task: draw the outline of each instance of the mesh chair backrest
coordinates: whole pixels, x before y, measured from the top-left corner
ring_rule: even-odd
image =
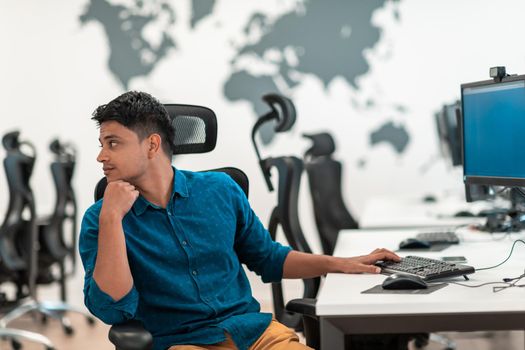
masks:
[[[278,183],[278,202],[272,213],[268,229],[273,240],[275,240],[278,226],[280,225],[288,243],[295,250],[308,253],[312,252],[306,240],[300,224],[298,212],[298,200],[303,163],[299,158],[291,156],[282,156],[284,157],[269,158],[265,159],[263,166],[268,169],[275,167],[277,169],[279,178]],[[272,293],[275,315],[278,321],[289,327],[299,330],[301,329],[301,315],[286,312],[284,304],[284,295],[281,283],[272,283]],[[304,288],[303,293],[303,298],[316,298],[320,284],[320,278],[318,278],[303,279]]]
[[[41,239],[44,244],[43,249],[39,252],[43,261],[44,257],[49,263],[60,261],[68,255],[70,256],[74,269],[76,262],[76,256],[75,251],[76,247],[77,231],[76,223],[77,211],[76,197],[72,182],[76,164],[74,156],[70,155],[58,155],[55,160],[50,166],[55,189],[56,197],[55,206],[49,222],[41,231]],[[67,241],[65,237],[71,237]]]
[[[7,153],[3,163],[9,189],[9,203],[5,218],[0,228],[0,257],[1,265],[12,271],[21,270],[33,270],[36,266],[30,262],[27,258],[33,250],[33,242],[36,241],[36,230],[35,222],[36,216],[34,199],[32,190],[30,184],[30,180],[34,167],[36,156],[35,148],[28,142],[19,140],[19,132],[16,131],[5,134],[2,139],[2,143]],[[23,145],[27,146],[31,152],[29,154],[22,150]],[[23,213],[27,210],[29,213],[29,218],[24,218]],[[22,247],[18,246],[24,242],[29,243]],[[28,272],[33,274],[33,271]]]
[[[342,166],[340,162],[331,158],[331,154],[335,151],[335,144],[330,134],[326,133],[303,135],[313,141],[313,145],[305,154],[305,166],[308,176],[310,190],[312,198],[316,224],[320,237],[324,253],[331,255],[334,249],[340,229],[351,229],[358,228],[358,223],[352,216],[348,210],[343,200],[341,183],[342,177]]]
[[[201,106],[174,104],[164,104],[172,120],[172,124],[175,129],[175,137],[173,141],[173,154],[203,153],[211,151],[215,148],[217,136],[217,122],[215,113],[211,109]]]

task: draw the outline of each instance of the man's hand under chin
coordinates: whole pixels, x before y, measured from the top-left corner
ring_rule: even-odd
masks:
[[[104,193],[104,199],[101,211],[101,216],[109,215],[117,219],[122,219],[131,208],[139,195],[139,191],[131,184],[122,180],[117,180],[108,183]]]

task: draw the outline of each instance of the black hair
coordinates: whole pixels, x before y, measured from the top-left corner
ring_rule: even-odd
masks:
[[[173,143],[175,131],[168,113],[165,107],[155,98],[148,93],[135,91],[129,91],[119,96],[107,104],[99,106],[93,113],[93,117],[91,119],[96,121],[99,127],[103,122],[110,121],[115,121],[130,129],[136,133],[141,141],[145,138],[153,133],[160,134],[162,141],[162,150],[171,158],[173,151]]]

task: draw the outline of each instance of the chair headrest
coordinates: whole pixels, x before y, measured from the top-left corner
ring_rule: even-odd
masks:
[[[70,143],[63,143],[57,138],[53,139],[49,145],[49,148],[52,153],[55,154],[56,158],[61,160],[68,161],[74,161],[76,157],[76,148]]]
[[[313,157],[328,156],[332,154],[335,150],[335,145],[334,141],[332,137],[329,133],[320,133],[316,134],[303,134],[303,137],[311,139],[313,142],[312,146],[305,153],[305,157]]]
[[[296,118],[296,111],[294,105],[291,100],[281,95],[277,94],[265,94],[262,98],[270,107],[272,111],[272,115],[276,122],[274,128],[275,132],[283,132],[287,131],[294,125]]]
[[[19,148],[20,143],[19,139],[20,131],[16,130],[5,134],[2,139],[2,143],[6,151],[10,151],[15,150]]]
[[[217,121],[215,113],[210,109],[202,106],[175,104],[163,104],[168,112],[175,130],[175,136],[173,142],[173,154],[203,153],[211,151],[216,147],[217,133]]]
[[[14,153],[23,155],[30,158],[36,159],[36,150],[33,144],[26,140],[20,140],[20,130],[16,130],[11,132],[6,133],[2,138],[2,142],[3,146],[8,153]]]

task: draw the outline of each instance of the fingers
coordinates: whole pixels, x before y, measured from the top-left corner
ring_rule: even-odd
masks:
[[[348,264],[345,266],[347,267],[342,270],[343,273],[352,274],[368,273],[372,274],[376,274],[381,272],[381,270],[378,266],[362,263],[356,262],[349,260],[348,259]]]
[[[391,251],[387,249],[382,248],[378,248],[373,251],[367,255],[350,258],[346,258],[345,264],[347,268],[343,269],[343,273],[369,273],[376,274],[381,272],[381,268],[372,264],[382,260],[387,260],[400,261],[401,259],[398,255]]]
[[[364,273],[377,274],[381,272],[381,268],[377,266],[373,265],[362,264],[358,264],[357,266],[359,270],[358,273]]]
[[[368,255],[367,257],[374,259],[373,262],[375,262],[381,260],[387,260],[400,261],[401,259],[398,255],[391,251],[387,249],[383,248],[378,248]]]
[[[134,191],[136,190],[135,186],[129,183],[122,180],[114,180],[116,181],[109,182],[106,188],[106,190],[111,189],[117,189],[129,191]]]
[[[123,218],[130,209],[138,197],[139,193],[135,186],[127,182],[120,180],[108,183],[108,184],[105,190],[103,205],[102,210],[105,213],[111,213],[112,215],[116,215],[120,218]]]

